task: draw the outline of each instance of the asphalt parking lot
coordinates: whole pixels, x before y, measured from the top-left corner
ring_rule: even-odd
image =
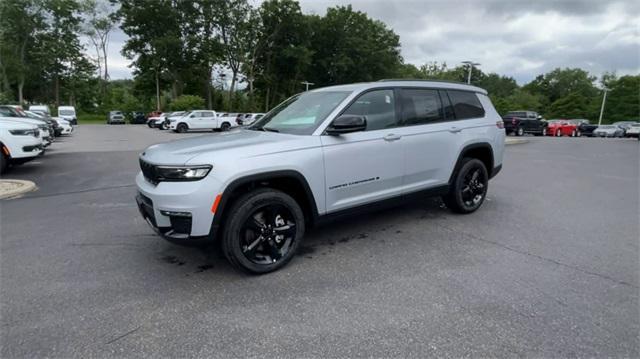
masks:
[[[0,202],[1,357],[100,357],[123,356],[170,357],[386,357],[465,356],[488,357],[636,357],[640,356],[639,145],[636,139],[554,138],[528,137],[529,143],[506,147],[504,170],[490,183],[488,199],[478,212],[466,216],[452,214],[435,199],[328,224],[309,233],[300,254],[283,270],[264,276],[249,276],[235,272],[217,252],[176,246],[159,239],[139,216],[134,200],[138,153],[150,144],[185,136],[136,126],[83,126],[39,160],[15,169],[8,177],[35,181],[40,189],[21,198]]]

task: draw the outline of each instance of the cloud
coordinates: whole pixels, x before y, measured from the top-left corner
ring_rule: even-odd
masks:
[[[540,74],[558,67],[580,67],[598,76],[606,71],[615,71],[619,74],[640,73],[640,1],[550,0],[489,0],[485,1],[457,0],[448,1],[438,0],[299,0],[304,13],[324,14],[328,7],[351,4],[355,10],[363,11],[371,17],[382,21],[399,35],[402,46],[402,54],[406,62],[419,65],[432,61],[445,62],[450,66],[455,66],[466,59],[480,62],[483,71],[512,76],[521,84],[528,82]],[[129,62],[119,54],[127,36],[119,30],[112,37],[109,55],[112,78],[131,77],[131,69],[127,67]]]

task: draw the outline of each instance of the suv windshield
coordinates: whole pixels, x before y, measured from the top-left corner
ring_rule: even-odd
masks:
[[[324,91],[318,92],[307,92],[293,96],[282,103],[273,109],[249,129],[262,130],[302,135],[310,135],[326,118],[351,92],[345,91],[336,92]]]

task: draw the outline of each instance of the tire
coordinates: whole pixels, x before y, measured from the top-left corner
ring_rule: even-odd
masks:
[[[547,136],[547,129],[548,128],[544,127],[543,126],[542,133],[541,135],[543,136]]]
[[[179,123],[176,128],[176,132],[181,133],[186,133],[188,129],[188,126],[185,124],[183,123]]]
[[[577,135],[577,134],[575,130],[574,129],[571,133],[571,137],[576,137]]]
[[[471,213],[477,210],[483,204],[488,188],[488,172],[483,162],[478,159],[472,158],[464,158],[455,175],[448,194],[442,197],[443,201],[449,209],[456,213],[465,214]],[[467,198],[469,190],[474,197],[472,198]]]
[[[150,128],[153,128],[152,124],[150,123],[152,122],[147,122],[147,126]]]
[[[5,154],[0,150],[0,175],[5,174],[8,168],[9,160]],[[3,145],[0,145],[0,149],[2,146]]]
[[[274,271],[286,265],[293,257],[304,235],[305,229],[304,215],[300,206],[293,198],[283,192],[268,188],[263,188],[252,191],[242,196],[235,201],[229,210],[230,215],[226,217],[222,233],[222,250],[225,256],[234,267],[245,272],[255,274],[262,274]],[[269,236],[263,240],[259,231],[268,230]],[[277,233],[290,236],[279,239],[282,243],[278,243]],[[277,232],[277,228],[284,228],[281,232]]]
[[[582,137],[582,132],[579,130],[577,130],[576,135],[578,137]]]
[[[562,131],[559,129],[557,129],[555,135],[557,137],[562,137]]]
[[[523,128],[518,128],[516,134],[516,136],[522,136],[524,135],[524,131]]]
[[[231,126],[228,122],[223,122],[225,123],[222,123],[220,127],[221,131],[227,131],[229,130]]]

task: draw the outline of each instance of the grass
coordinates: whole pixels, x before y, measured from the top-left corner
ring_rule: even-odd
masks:
[[[81,124],[105,124],[106,122],[106,114],[102,115],[94,114],[79,114],[78,117],[78,123]]]

